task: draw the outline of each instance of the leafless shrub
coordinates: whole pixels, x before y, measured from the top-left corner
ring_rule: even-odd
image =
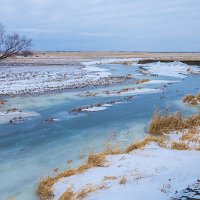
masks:
[[[7,59],[5,58],[11,57],[18,54],[20,52],[26,49],[31,46],[31,39],[29,39],[24,36],[20,36],[18,33],[8,34],[5,28],[1,23],[0,26],[0,60]]]

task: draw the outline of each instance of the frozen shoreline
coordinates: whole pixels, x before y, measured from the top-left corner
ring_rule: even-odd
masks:
[[[58,90],[80,88],[88,86],[95,86],[108,85],[123,82],[131,78],[126,76],[117,77],[113,76],[109,69],[104,68],[95,66],[105,63],[105,64],[119,59],[104,59],[100,60],[83,62],[79,64],[73,65],[46,65],[30,66],[32,65],[22,66],[18,65],[14,66],[0,66],[0,95],[24,94],[29,93],[48,92]],[[123,60],[122,58],[118,60]]]
[[[192,66],[187,65],[180,62],[164,63],[159,62],[146,64],[136,64],[141,59],[137,58],[115,58],[99,59],[83,60],[76,63],[58,65],[54,64],[53,59],[47,60],[46,65],[39,64],[35,66],[26,64],[27,66],[17,64],[12,66],[8,65],[0,66],[0,95],[14,95],[23,94],[42,93],[60,90],[61,91],[67,89],[83,88],[84,87],[109,85],[118,83],[122,83],[129,80],[146,75],[169,76],[177,78],[183,78],[187,77],[190,73],[199,73],[200,71],[198,67]],[[129,67],[133,68],[136,66],[141,68],[139,74],[132,74],[131,76],[125,75],[121,76],[113,76],[111,70],[107,68],[104,68],[104,65],[109,64],[116,64],[118,63],[122,65],[125,63],[131,63]],[[60,58],[63,63],[70,61],[66,59]],[[153,83],[152,81],[148,83]],[[55,59],[56,61],[59,59]]]
[[[13,111],[8,111],[10,112],[6,111],[0,110],[0,124],[3,124],[10,123],[13,119],[13,123],[15,119],[16,123],[28,120],[30,118],[34,117],[38,117],[39,115],[40,114],[32,111],[17,111],[19,110]]]
[[[195,150],[195,144],[190,144],[191,150],[178,150],[161,147],[156,142],[152,142],[141,149],[134,150],[127,154],[120,154],[108,156],[107,157],[105,166],[92,168],[83,173],[64,178],[60,178],[53,186],[54,200],[58,200],[65,192],[67,188],[71,188],[75,194],[79,194],[79,192],[84,190],[89,191],[84,199],[89,200],[95,199],[96,200],[101,200],[103,199],[108,200],[112,199],[121,200],[121,199],[132,200],[132,198],[146,200],[156,200],[154,199],[164,200],[179,196],[179,193],[190,185],[191,185],[197,182],[200,174],[199,163],[200,165],[200,152]],[[169,135],[170,142],[165,144],[171,145],[174,142],[180,141],[181,133],[177,134],[173,134]]]

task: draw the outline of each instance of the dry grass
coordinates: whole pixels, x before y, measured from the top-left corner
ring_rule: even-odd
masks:
[[[154,134],[159,135],[165,133],[169,133],[170,131],[179,130],[185,128],[185,126],[182,114],[180,113],[176,113],[169,115],[166,111],[164,114],[157,112],[155,112],[152,119],[150,124],[149,131],[150,134]]]
[[[42,179],[39,181],[38,192],[38,193],[42,200],[43,199],[45,200],[50,199],[54,196],[52,191],[52,187],[60,178],[67,177],[75,175],[80,174],[91,168],[96,167],[101,167],[105,166],[106,162],[106,156],[109,155],[113,155],[117,154],[122,153],[122,150],[116,149],[108,150],[107,148],[107,150],[101,153],[97,154],[91,152],[88,157],[88,158],[87,162],[79,167],[74,169],[66,170],[63,172],[54,177],[47,177],[46,179]]]
[[[116,180],[118,178],[115,176],[104,176],[104,181],[111,180]]]
[[[151,121],[149,129],[149,133],[152,134],[156,135],[160,135],[164,133],[169,133],[173,131],[177,131],[185,129],[190,129],[195,127],[200,126],[200,114],[192,115],[192,116],[187,118],[185,117],[179,112],[174,113],[170,114],[166,112],[164,114],[157,112],[155,112]]]
[[[137,149],[141,149],[152,142],[156,143],[162,147],[167,148],[168,146],[165,136],[162,136],[163,133],[168,133],[175,130],[178,131],[187,129],[189,130],[184,132],[186,133],[182,133],[181,142],[172,142],[170,146],[172,149],[183,150],[189,149],[189,145],[185,143],[190,141],[195,142],[200,142],[198,135],[198,131],[196,127],[200,126],[200,114],[192,116],[188,118],[183,117],[182,113],[166,114],[162,115],[157,112],[155,112],[149,130],[150,134],[155,134],[158,136],[154,136],[150,135],[141,141],[129,145],[126,149],[122,149],[116,146],[110,146],[112,145],[107,146],[106,150],[99,154],[91,153],[89,154],[87,162],[79,167],[74,169],[67,170],[61,173],[54,177],[50,177],[43,179],[39,180],[38,193],[43,200],[51,199],[53,196],[52,187],[60,178],[67,177],[75,175],[80,174],[93,167],[104,167],[107,162],[106,158],[108,155],[112,155],[128,153],[132,151]],[[84,193],[89,193],[95,189],[89,188],[85,188],[78,193],[80,198],[84,197]],[[68,189],[65,193],[66,198],[62,197],[64,199],[71,200],[69,195],[73,196],[73,191]],[[104,177],[104,180],[115,180],[117,177]],[[196,149],[199,147],[197,145]]]
[[[103,167],[105,165],[106,161],[106,153],[103,152],[103,153],[96,154],[91,152],[88,157],[88,165],[95,167]]]
[[[79,191],[75,193],[72,189],[71,187],[67,189],[65,193],[58,199],[60,200],[82,200],[86,198],[90,193],[98,191],[99,190],[106,189],[110,188],[105,184],[101,184],[103,185],[87,185],[84,187]]]
[[[119,182],[120,185],[124,185],[128,182],[127,177],[126,178],[125,176],[121,178]]]
[[[191,105],[198,105],[200,101],[200,94],[195,95],[197,96],[192,95],[188,95],[183,98],[182,101],[185,103],[187,103]]]
[[[189,150],[189,149],[188,145],[182,142],[173,142],[171,146],[171,149],[180,150]]]
[[[196,127],[189,129],[185,132],[182,133],[181,140],[183,142],[189,142],[187,141],[192,142],[198,144],[200,144],[200,140],[199,131],[197,127]]]
[[[87,186],[82,189],[81,190],[76,196],[77,199],[80,200],[86,198],[90,193],[95,192],[100,188],[97,186],[89,185]]]
[[[136,81],[136,84],[140,84],[145,83],[150,81],[150,79],[144,79]]]
[[[73,192],[72,187],[71,187],[67,189],[59,199],[60,200],[75,200],[74,197],[75,193]]]
[[[110,188],[105,184],[101,184],[103,185],[97,186],[89,185],[85,187],[79,192],[77,193],[76,198],[77,200],[81,200],[87,197],[90,193],[98,191],[99,190],[106,189]]]
[[[159,137],[149,136],[144,139],[145,140],[139,141],[130,145],[126,148],[125,153],[128,153],[134,150],[143,148],[148,144],[152,142],[156,142],[157,144],[161,146],[165,146],[164,143],[164,137]]]
[[[42,179],[39,181],[38,192],[39,196],[40,194],[41,199],[48,200],[46,199],[50,199],[54,196],[52,191],[52,187],[60,178],[67,177],[78,174],[85,172],[88,169],[92,167],[86,163],[78,168],[74,169],[67,170],[61,173],[54,177],[47,177],[46,179]]]

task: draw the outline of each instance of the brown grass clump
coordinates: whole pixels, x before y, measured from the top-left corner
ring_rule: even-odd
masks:
[[[200,126],[200,114],[192,115],[192,116],[187,118],[183,116],[180,112],[173,113],[171,114],[167,113],[161,114],[159,112],[155,112],[151,121],[149,129],[149,133],[152,134],[156,135],[160,135],[164,133],[169,133],[173,131],[179,131],[185,129],[190,129],[195,127]]]
[[[116,180],[118,178],[115,176],[104,176],[104,181],[109,180]]]
[[[186,128],[191,129],[189,128],[193,128],[199,126],[200,126],[200,114],[196,114],[194,115],[190,116],[192,117],[187,118],[185,124],[186,122]]]
[[[106,157],[105,159],[106,155],[107,154],[103,153],[98,154],[90,153],[88,157],[88,164],[92,166],[95,166],[100,167],[104,166],[104,165],[106,161]]]
[[[152,134],[160,135],[164,133],[169,133],[170,131],[181,130],[184,128],[185,128],[185,122],[181,113],[174,113],[170,115],[167,112],[163,114],[158,113],[160,112],[155,112],[151,121],[149,129],[149,133]]]
[[[181,141],[186,142],[184,141],[189,142],[193,142],[197,144],[198,144],[200,143],[199,130],[198,131],[197,127],[195,127],[190,129],[189,129],[185,132],[187,133],[182,133],[181,140]]]
[[[146,83],[144,82],[149,82],[151,80],[149,79],[141,79],[143,80],[139,80],[135,83],[137,84]]]
[[[200,101],[200,93],[196,95],[196,99],[199,101]]]
[[[144,147],[148,144],[152,142],[156,142],[158,145],[163,146],[164,146],[164,139],[163,137],[159,137],[149,136],[147,137],[143,140],[132,144],[127,147],[125,151],[125,153],[128,153],[134,150],[143,148]]]
[[[191,105],[198,105],[200,101],[200,94],[195,95],[197,96],[192,95],[188,95],[183,98],[182,101],[185,103],[187,103]]]
[[[98,191],[98,190],[107,189],[109,188],[108,185],[104,184],[100,185],[87,185],[84,187],[79,191],[75,193],[72,189],[71,187],[67,189],[65,193],[58,199],[60,200],[82,200],[86,198],[90,193]]]
[[[88,185],[81,190],[81,191],[76,194],[76,198],[74,199],[79,200],[81,200],[87,197],[90,193],[98,191],[99,190],[106,189],[110,188],[105,184],[103,184],[99,186],[98,185],[96,186],[92,185]]]
[[[173,142],[171,146],[172,149],[181,150],[188,150],[189,149],[188,145],[182,142],[178,143],[180,142]]]
[[[124,65],[129,66],[133,64],[133,62],[131,61],[125,61],[120,64]]]
[[[192,95],[188,95],[183,98],[183,102],[188,103],[189,103],[196,97]]]
[[[98,189],[98,187],[96,186],[89,185],[85,187],[77,194],[77,199],[82,199],[86,198],[89,194],[89,193],[96,192]]]
[[[71,187],[67,189],[59,199],[60,200],[75,200],[74,197],[75,193],[73,191]]]
[[[127,177],[122,177],[119,182],[120,185],[124,185],[128,182]]]
[[[50,199],[54,196],[52,191],[52,187],[60,178],[67,177],[78,174],[85,172],[88,169],[92,167],[87,164],[84,164],[78,168],[67,170],[61,173],[54,177],[47,177],[46,179],[42,179],[39,181],[38,192],[39,196],[40,194],[41,199],[48,200],[46,199]]]
[[[78,174],[80,174],[93,167],[102,167],[105,165],[106,161],[106,156],[109,155],[113,155],[123,152],[115,149],[113,150],[108,150],[104,152],[98,154],[90,153],[88,157],[87,163],[82,165],[78,168],[67,170],[61,173],[54,177],[47,177],[46,179],[42,179],[39,181],[38,192],[38,193],[42,200],[43,199],[45,200],[50,199],[54,196],[52,191],[52,187],[60,178],[72,176]]]

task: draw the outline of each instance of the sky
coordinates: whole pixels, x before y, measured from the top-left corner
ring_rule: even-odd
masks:
[[[33,41],[32,49],[37,50],[62,51],[130,51],[152,51],[156,52],[163,51],[200,51],[200,0],[0,0],[0,22],[6,26],[9,32],[17,32],[28,37],[31,37]]]

